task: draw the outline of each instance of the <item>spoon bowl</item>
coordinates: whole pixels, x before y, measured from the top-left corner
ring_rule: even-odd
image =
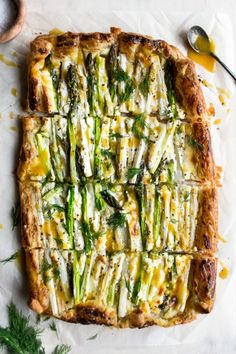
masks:
[[[187,38],[189,43],[193,50],[200,54],[211,54],[210,43],[209,37],[203,28],[199,26],[194,26],[190,28],[187,33]]]
[[[216,54],[211,51],[210,41],[208,36],[207,34],[202,27],[198,26],[193,26],[188,30],[187,34],[187,38],[189,43],[193,50],[200,54],[201,55],[208,55],[212,57],[230,74],[232,78],[236,81],[236,76],[228,67]]]

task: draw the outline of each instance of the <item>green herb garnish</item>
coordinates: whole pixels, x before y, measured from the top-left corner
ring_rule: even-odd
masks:
[[[141,288],[141,278],[139,278],[136,282],[133,288],[133,290],[131,300],[132,303],[137,304],[139,299],[138,294],[139,296],[139,292]]]
[[[142,94],[145,98],[147,98],[149,91],[149,77],[148,73],[147,73],[144,78],[142,82],[139,84],[139,88]]]
[[[124,82],[125,84],[125,88],[123,92],[119,93],[118,97],[119,99],[120,104],[121,104],[125,102],[130,98],[134,91],[135,87],[134,83],[127,73],[122,69],[120,68],[114,72],[114,77],[117,82]]]
[[[107,221],[108,225],[112,227],[114,229],[120,228],[124,227],[126,220],[126,216],[125,214],[118,211],[117,211],[109,217]]]
[[[132,127],[132,131],[135,136],[140,139],[145,139],[143,140],[148,141],[150,140],[148,136],[144,135],[143,132],[144,128],[149,128],[149,126],[145,120],[143,114],[141,114],[136,116]]]
[[[63,344],[61,345],[57,345],[52,354],[67,354],[71,351],[71,347],[67,345]]]
[[[46,352],[42,346],[42,342],[39,338],[40,330],[36,329],[29,325],[29,318],[24,316],[20,311],[19,313],[15,306],[12,302],[8,307],[9,327],[4,328],[0,326],[0,345],[6,347],[11,353],[18,354],[43,354]]]
[[[109,137],[114,138],[123,138],[124,136],[119,133],[111,133],[110,132]]]
[[[42,331],[30,325],[29,321],[29,317],[24,316],[21,312],[17,310],[16,306],[12,302],[8,306],[8,312],[9,326],[4,328],[0,326],[0,347],[5,347],[10,353],[15,354],[45,354],[45,350],[39,337]],[[63,344],[55,348],[52,354],[66,354],[70,352],[70,347]]]
[[[105,157],[107,157],[111,159],[114,159],[115,158],[115,154],[110,151],[111,150],[105,149],[101,149],[101,155]]]
[[[18,201],[13,208],[12,206],[11,212],[12,224],[12,231],[18,224],[19,226],[20,220],[20,204]]]
[[[188,144],[196,149],[201,150],[203,150],[203,145],[195,140],[191,135],[186,135],[186,139]]]
[[[92,250],[93,246],[93,235],[90,229],[89,224],[85,221],[84,220],[81,224],[81,228],[83,236],[84,236],[85,246],[85,252],[88,253]]]
[[[141,173],[142,169],[140,168],[129,168],[127,172],[126,176],[128,180],[132,179],[133,177]]]
[[[131,294],[132,290],[131,292],[131,287],[130,283],[126,278],[125,280],[125,284],[127,289],[130,294]]]
[[[21,250],[19,250],[7,258],[2,260],[0,260],[0,263],[4,263],[3,264],[14,261],[15,260],[21,255]]]
[[[167,176],[168,183],[171,184],[173,182],[174,172],[174,160],[171,159],[168,165]]]
[[[156,170],[153,175],[152,179],[153,179],[154,182],[156,178],[160,176],[163,171],[166,167],[168,163],[168,162],[167,158],[161,158],[160,162]]]
[[[49,327],[52,331],[57,332],[57,328],[55,322],[56,321],[52,321],[49,326]]]
[[[97,338],[98,334],[98,333],[86,339],[89,340],[93,340]]]
[[[190,199],[190,192],[186,191],[184,194],[183,199],[184,202],[188,202]]]

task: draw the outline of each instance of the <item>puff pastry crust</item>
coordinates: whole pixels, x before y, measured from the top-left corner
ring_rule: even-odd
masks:
[[[192,321],[201,313],[212,311],[215,297],[217,262],[215,255],[217,249],[218,217],[217,182],[211,143],[210,130],[204,98],[193,62],[182,54],[180,50],[164,41],[134,33],[126,33],[117,28],[111,28],[110,33],[65,33],[61,35],[41,35],[31,43],[28,61],[28,110],[30,115],[22,118],[23,138],[17,173],[21,200],[22,244],[25,251],[30,293],[29,305],[34,311],[52,316],[70,322],[101,324],[120,328],[133,327],[141,328],[152,325],[167,327]]]

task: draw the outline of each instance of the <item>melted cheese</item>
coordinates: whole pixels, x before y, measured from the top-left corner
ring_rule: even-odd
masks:
[[[43,151],[39,151],[38,156],[34,159],[30,165],[29,169],[31,175],[42,176],[44,176],[48,174],[50,168],[49,165],[49,154],[47,150],[41,150]]]

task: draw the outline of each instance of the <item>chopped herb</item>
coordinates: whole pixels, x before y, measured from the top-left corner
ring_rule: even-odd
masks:
[[[29,321],[29,317],[24,316],[21,312],[17,310],[16,306],[12,302],[8,306],[8,312],[9,326],[5,328],[0,326],[0,347],[6,347],[9,353],[16,354],[45,354],[45,349],[42,345],[41,339],[39,337],[42,331],[30,325]],[[66,354],[70,352],[70,347],[63,344],[55,348],[52,354]]]
[[[140,82],[139,88],[142,94],[146,99],[149,93],[149,77],[148,72],[141,83]]]
[[[172,268],[173,277],[174,276],[178,275],[177,274],[177,270],[176,257],[174,257]]]
[[[111,159],[114,159],[115,158],[115,154],[110,151],[111,150],[105,149],[101,149],[101,155],[105,157],[107,157]]]
[[[136,282],[133,289],[131,300],[132,303],[137,304],[139,299],[139,292],[141,288],[141,278],[139,278]]]
[[[119,133],[111,133],[110,132],[109,137],[114,138],[123,138],[124,136]]]
[[[86,339],[89,340],[93,340],[97,338],[98,334],[98,333]]]
[[[40,270],[41,272],[42,277],[45,283],[49,281],[52,277],[47,274],[49,270],[51,270],[53,266],[45,259],[47,258],[44,258],[41,264]]]
[[[81,224],[81,228],[83,236],[84,236],[85,246],[85,252],[88,253],[92,250],[93,246],[93,235],[90,229],[89,224],[85,221],[84,220]]]
[[[171,184],[173,182],[174,168],[174,160],[171,159],[168,165],[167,176],[168,183]]]
[[[104,209],[105,204],[104,200],[101,195],[100,193],[101,189],[101,185],[99,183],[95,183],[94,187],[95,197],[95,205],[97,209],[98,210],[100,211]]]
[[[190,192],[186,191],[184,194],[183,199],[184,202],[188,202],[190,199]]]
[[[49,326],[49,327],[52,331],[57,332],[57,328],[55,322],[56,321],[52,321]]]
[[[160,162],[155,172],[154,171],[153,178],[152,176],[153,182],[154,182],[156,178],[160,176],[163,171],[166,167],[168,163],[168,162],[167,158],[161,158]]]
[[[129,168],[127,172],[126,176],[128,180],[132,179],[133,177],[139,174],[141,174],[139,173],[143,170],[140,168]]]
[[[53,262],[53,276],[54,280],[56,280],[60,278],[60,270],[57,263],[55,262]]]
[[[14,261],[15,260],[21,255],[21,250],[19,250],[7,258],[2,260],[0,260],[0,263],[4,263],[3,264]]]
[[[107,190],[104,190],[99,193],[102,195],[102,196],[105,202],[110,206],[114,208],[119,210],[123,210],[123,209],[118,202],[114,196],[110,194]]]
[[[42,187],[44,187],[49,181],[51,174],[52,173],[48,173],[44,179],[43,179],[42,183]]]
[[[57,345],[52,354],[67,354],[71,351],[71,347],[67,345],[63,344],[61,345]]]
[[[196,149],[201,150],[203,150],[203,145],[195,140],[191,135],[186,135],[186,139],[188,144]]]
[[[121,104],[125,102],[130,98],[134,91],[135,87],[134,83],[127,73],[122,69],[120,68],[114,72],[114,77],[117,82],[124,82],[125,84],[125,88],[123,92],[119,93],[118,97]]]
[[[120,68],[118,69],[114,72],[114,77],[116,81],[121,82],[128,82],[130,79],[129,75],[122,69]]]
[[[18,201],[13,208],[12,206],[11,212],[12,224],[12,231],[18,224],[19,226],[20,220],[20,205]]]
[[[125,284],[127,289],[130,294],[131,294],[132,290],[131,292],[131,287],[130,283],[126,278],[125,280]]]
[[[41,331],[37,329],[32,327],[29,323],[29,318],[24,316],[22,313],[17,310],[15,305],[12,302],[8,307],[9,327],[0,327],[0,346],[5,346],[10,353],[25,354],[45,354],[45,351],[39,338]]]
[[[124,227],[126,220],[126,218],[125,214],[118,211],[117,211],[109,217],[107,221],[108,225],[112,227],[113,229],[120,228]]]
[[[145,121],[143,114],[141,114],[136,116],[132,127],[132,131],[135,136],[140,139],[145,139],[143,140],[149,141],[150,140],[148,136],[144,135],[143,132],[144,128],[148,128],[149,126]]]

